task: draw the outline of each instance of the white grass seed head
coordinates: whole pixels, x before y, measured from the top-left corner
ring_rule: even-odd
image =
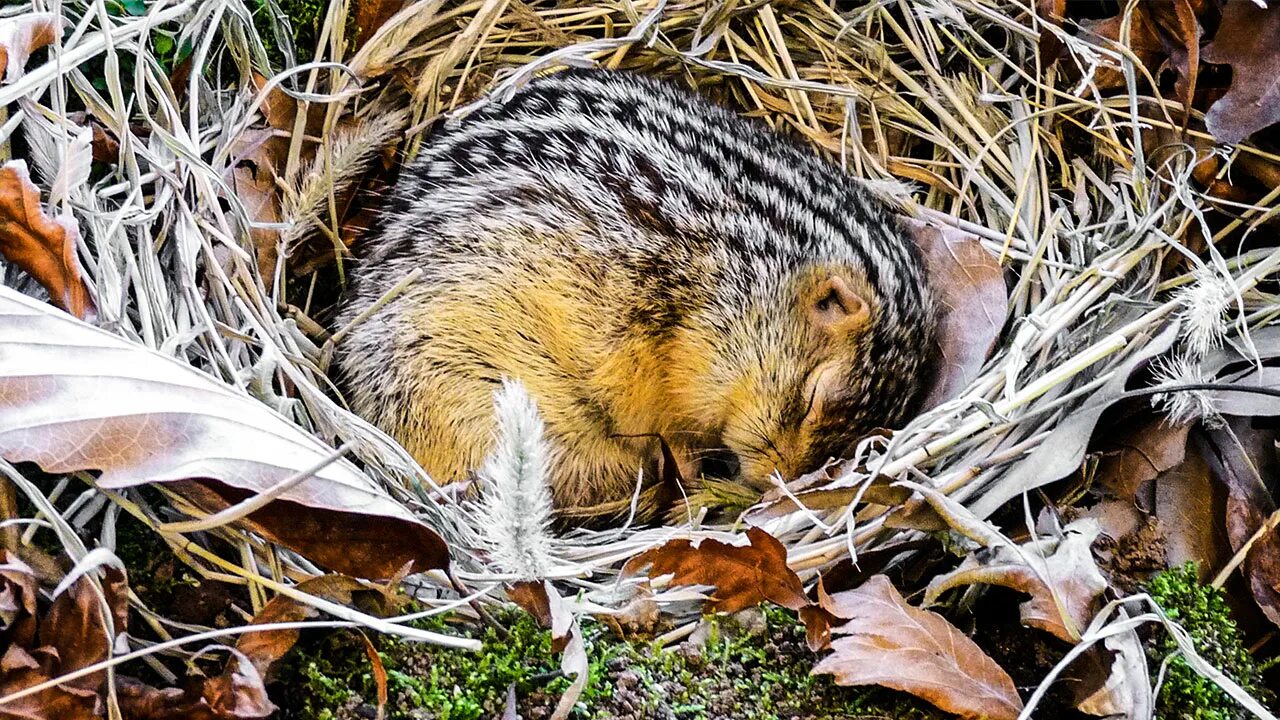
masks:
[[[552,502],[548,487],[549,452],[544,435],[544,427],[535,403],[518,380],[504,379],[501,389],[495,393],[494,408],[497,424],[495,443],[480,471],[484,517],[483,535],[492,560],[501,570],[518,575],[523,581],[543,578],[551,566],[550,533]]]

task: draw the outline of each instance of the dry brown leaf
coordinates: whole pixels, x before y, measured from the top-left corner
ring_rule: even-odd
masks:
[[[1280,121],[1280,34],[1280,4],[1272,3],[1270,8],[1264,10],[1250,0],[1228,0],[1213,41],[1205,47],[1202,54],[1206,62],[1232,66],[1232,82],[1227,92],[1210,107],[1205,117],[1206,127],[1217,140],[1230,144],[1239,143],[1257,131]]]
[[[350,52],[356,52],[394,15],[402,9],[405,4],[405,0],[357,0],[354,10],[356,34]]]
[[[203,508],[212,512],[264,491],[319,464],[333,451],[263,404],[237,392],[185,364],[75,320],[7,287],[0,292],[0,403],[0,456],[14,462],[34,462],[50,472],[100,469],[99,486],[117,488],[166,482]],[[344,459],[329,463],[249,516],[246,524],[327,567],[351,575],[372,578],[391,577],[412,559],[415,571],[448,567],[448,551],[442,539]]]
[[[832,652],[815,667],[814,674],[832,674],[839,686],[879,685],[911,693],[946,711],[968,718],[986,718],[990,720],[1014,720],[1024,706],[1009,675],[971,640],[938,614],[909,606],[884,575],[874,576],[860,588],[830,595],[825,608],[847,622],[831,630],[838,638],[831,643]]]
[[[266,676],[271,666],[286,654],[293,646],[300,635],[300,629],[282,629],[241,634],[235,647],[248,658],[262,676]],[[352,601],[352,593],[367,589],[365,585],[351,577],[340,575],[326,575],[307,580],[297,585],[297,590],[348,606]],[[315,608],[286,595],[277,595],[254,616],[252,624],[257,625],[303,621],[314,617],[319,613]]]
[[[1004,545],[970,554],[958,568],[931,580],[925,595],[925,605],[932,604],[942,592],[956,587],[974,584],[992,584],[1010,588],[1030,595],[1031,599],[1020,605],[1022,624],[1044,630],[1067,642],[1078,642],[1082,631],[1092,619],[1095,603],[1109,585],[1092,558],[1091,547],[1100,531],[1097,521],[1087,517],[1064,527],[1061,539],[1042,539],[1022,546],[1016,551]]]
[[[0,565],[0,632],[4,632],[21,619],[36,617],[37,583],[35,571],[11,552],[5,549],[4,556],[4,563]]]
[[[786,549],[780,542],[760,528],[752,527],[746,532],[750,545],[738,546],[706,538],[696,545],[689,539],[676,539],[642,553],[629,560],[623,568],[623,576],[635,575],[647,566],[650,578],[671,574],[675,585],[706,585],[715,587],[706,611],[731,613],[767,601],[796,611],[809,604],[798,576],[786,565]]]
[[[156,688],[129,678],[117,678],[116,689],[122,714],[130,720],[263,720],[273,714],[277,708],[268,699],[262,679],[250,661],[237,651],[233,650],[226,669],[219,675],[201,680],[193,678],[182,688]]]
[[[1171,425],[1162,415],[1135,421],[1129,419],[1119,433],[1109,433],[1100,451],[1100,460],[1095,476],[1095,483],[1116,498],[1132,500],[1142,485],[1181,463],[1186,456],[1187,436],[1190,426],[1186,424]]]
[[[0,255],[26,272],[46,288],[55,304],[80,318],[89,316],[94,308],[88,289],[81,277],[76,252],[79,228],[74,218],[68,214],[51,219],[41,206],[40,191],[31,180],[24,160],[14,160],[0,167]]]
[[[938,357],[936,374],[926,393],[921,408],[928,409],[956,396],[977,376],[995,343],[1005,322],[1008,300],[1002,269],[997,259],[984,249],[976,236],[949,227],[908,219],[906,223],[923,257],[938,308]]]
[[[1254,429],[1249,419],[1230,418],[1228,428],[1210,432],[1205,440],[1195,437],[1193,447],[1204,457],[1213,475],[1226,486],[1228,494],[1226,506],[1226,527],[1232,550],[1237,551],[1247,543],[1277,508],[1262,478],[1275,476],[1280,467],[1275,446],[1277,435],[1276,431]],[[1241,568],[1255,600],[1265,616],[1274,624],[1280,625],[1280,536],[1275,532],[1266,532],[1254,542]]]
[[[58,14],[50,12],[35,12],[0,20],[0,68],[4,69],[4,82],[13,82],[21,77],[30,54],[56,41],[61,36],[62,18]]]
[[[89,577],[81,577],[54,600],[42,617],[37,618],[26,610],[27,604],[23,603],[18,622],[6,628],[0,639],[9,645],[0,661],[0,697],[5,696],[106,660],[115,640],[108,632],[98,595]],[[9,702],[0,707],[0,718],[53,718],[75,720],[99,717],[102,706],[101,691],[106,675],[104,670],[70,680]],[[124,631],[127,607],[127,584],[124,572],[106,566],[102,587],[116,633]],[[21,585],[25,566],[7,555],[5,580],[16,577]]]
[[[1165,560],[1168,567],[1178,567],[1188,562],[1196,562],[1201,580],[1205,581],[1230,558],[1231,551],[1223,519],[1225,515],[1225,489],[1212,478],[1208,465],[1198,452],[1188,453],[1184,462],[1157,477],[1154,486],[1155,502],[1153,512],[1158,519],[1164,540]]]

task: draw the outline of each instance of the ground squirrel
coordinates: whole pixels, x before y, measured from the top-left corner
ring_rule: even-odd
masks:
[[[896,217],[864,186],[810,149],[664,81],[618,72],[570,70],[535,80],[504,102],[492,102],[432,133],[401,178],[376,231],[366,240],[338,321],[339,327],[362,313],[417,267],[422,276],[354,327],[338,350],[340,376],[352,408],[396,438],[438,482],[463,479],[481,464],[493,440],[493,392],[506,376],[523,382],[541,410],[552,460],[551,491],[559,509],[611,506],[630,497],[640,476],[651,482],[664,437],[686,477],[695,477],[702,457],[737,458],[717,468],[751,487],[768,487],[775,472],[788,479],[839,455],[867,430],[902,422],[918,400],[934,331],[933,305],[920,258]]]

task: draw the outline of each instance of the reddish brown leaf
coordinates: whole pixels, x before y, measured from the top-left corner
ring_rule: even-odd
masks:
[[[649,578],[672,574],[674,585],[708,585],[716,588],[706,608],[710,612],[735,612],[767,600],[783,607],[797,610],[809,604],[798,576],[787,566],[785,546],[759,527],[751,527],[747,533],[750,545],[738,546],[710,539],[703,540],[697,545],[686,539],[673,540],[634,557],[625,564],[623,576],[634,575],[647,566]]]
[[[858,589],[838,593],[829,597],[826,609],[847,621],[831,631],[840,637],[832,642],[832,652],[815,667],[814,674],[831,674],[840,686],[879,685],[911,693],[946,711],[968,718],[986,718],[990,720],[1014,720],[1024,706],[1010,677],[972,641],[940,615],[909,606],[884,575],[876,575]]]
[[[976,377],[997,339],[1005,320],[1008,300],[1002,270],[997,258],[983,248],[977,237],[949,227],[908,219],[906,223],[922,253],[937,305],[939,357],[936,375],[926,393],[922,408],[929,408],[955,397]]]
[[[1198,452],[1190,452],[1182,463],[1157,477],[1154,485],[1155,495],[1154,515],[1158,518],[1164,541],[1166,563],[1170,567],[1177,567],[1189,562],[1196,562],[1201,580],[1206,581],[1230,558],[1231,550],[1223,519],[1225,514],[1225,489],[1213,479],[1208,465]]]
[[[42,209],[39,189],[32,183],[24,160],[14,160],[0,167],[0,254],[30,275],[47,289],[54,303],[78,317],[85,318],[94,310],[88,289],[81,278],[76,252],[79,229],[75,219],[68,215],[51,218]]]
[[[1221,22],[1212,42],[1204,48],[1203,57],[1208,63],[1232,65],[1232,80],[1228,91],[1210,107],[1205,117],[1206,126],[1212,135],[1221,142],[1232,144],[1240,142],[1255,132],[1280,121],[1280,34],[1280,4],[1272,3],[1269,9],[1260,8],[1250,0],[1229,0],[1223,10]]]
[[[363,642],[363,646],[367,657],[369,659],[376,688],[377,702],[377,714],[374,720],[383,720],[388,699],[388,692],[387,673],[380,654],[363,631],[356,631]]]
[[[260,720],[270,717],[276,708],[267,697],[261,678],[252,664],[240,653],[233,651],[233,655],[223,673],[213,677],[188,683],[182,688],[170,688],[158,689],[129,678],[117,678],[116,690],[123,715],[131,720]]]
[[[59,15],[49,12],[35,12],[0,20],[0,68],[4,73],[4,81],[13,82],[21,77],[30,54],[43,47],[56,41],[61,34],[62,20]]]
[[[0,395],[0,456],[15,462],[35,462],[49,472],[101,471],[96,484],[110,489],[165,482],[204,509],[215,512],[317,467],[305,480],[282,491],[278,499],[250,514],[247,524],[329,568],[365,578],[390,578],[411,560],[416,571],[448,567],[448,551],[442,539],[346,460],[324,463],[334,451],[263,404],[180,362],[75,320],[6,287],[0,292]]]

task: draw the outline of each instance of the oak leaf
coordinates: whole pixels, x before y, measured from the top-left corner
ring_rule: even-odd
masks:
[[[946,711],[967,718],[986,718],[990,720],[1015,720],[1023,706],[1011,677],[971,640],[939,614],[909,606],[885,576],[877,574],[857,589],[837,593],[826,598],[826,609],[846,622],[830,630],[839,637],[831,642],[832,652],[815,667],[814,674],[833,674],[836,683],[844,686],[879,685],[911,693]]]
[[[671,574],[675,585],[707,585],[715,588],[707,607],[707,611],[731,613],[768,601],[795,611],[809,604],[799,577],[787,566],[785,546],[761,528],[753,527],[747,531],[748,545],[733,545],[713,539],[704,539],[699,543],[686,539],[671,540],[661,546],[648,550],[630,559],[623,568],[623,576],[633,575],[647,566],[650,578]]]
[[[206,511],[214,512],[274,488],[278,495],[240,521],[267,537],[295,549],[318,564],[347,574],[369,578],[391,577],[411,560],[415,571],[448,567],[448,552],[443,540],[346,460],[332,460],[335,452],[271,409],[183,363],[83,323],[8,288],[0,287],[0,456],[12,462],[35,462],[50,473],[99,470],[98,486],[113,489],[163,482]]]
[[[93,305],[88,289],[81,278],[75,247],[80,236],[78,224],[72,216],[66,214],[51,219],[42,208],[39,189],[32,183],[25,161],[15,160],[0,167],[0,255],[26,272],[47,289],[54,304],[83,319],[92,313]]]

